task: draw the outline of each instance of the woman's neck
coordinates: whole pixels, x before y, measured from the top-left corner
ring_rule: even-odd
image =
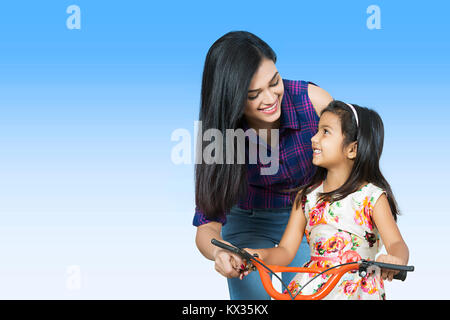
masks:
[[[265,122],[255,119],[246,117],[246,120],[249,127],[254,129],[255,131],[259,132],[259,130],[264,129],[268,130],[275,129],[279,129],[280,127],[280,119],[281,117],[276,120],[277,121],[271,122]]]
[[[275,122],[269,123],[251,119],[246,118],[249,127],[254,129],[259,137],[261,137],[260,130],[266,130],[266,135],[262,135],[266,137],[266,141],[265,141],[267,145],[271,145],[273,148],[276,144],[276,141],[271,141],[271,130],[274,129],[279,129],[280,127],[280,118],[278,118]]]

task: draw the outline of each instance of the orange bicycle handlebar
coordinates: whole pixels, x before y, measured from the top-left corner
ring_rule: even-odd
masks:
[[[346,264],[331,270],[325,271],[329,268],[316,268],[294,267],[286,267],[274,265],[265,265],[274,272],[317,273],[331,274],[332,275],[327,281],[316,293],[309,295],[303,295],[299,294],[294,297],[295,300],[318,300],[322,299],[329,294],[338,283],[342,276],[347,272],[360,269],[358,261],[350,264]],[[292,300],[292,296],[287,293],[280,293],[273,287],[272,280],[270,276],[270,271],[266,269],[261,265],[262,262],[259,258],[253,257],[259,263],[252,263],[256,268],[259,273],[264,288],[271,297],[278,300]]]
[[[254,256],[242,249],[228,245],[215,239],[211,239],[211,243],[217,246],[230,251],[239,255],[252,264],[254,268],[258,271],[264,288],[271,297],[278,300],[317,300],[322,299],[330,293],[338,283],[342,276],[348,272],[358,270],[361,276],[365,276],[368,267],[373,265],[383,268],[396,270],[400,270],[400,273],[393,277],[397,279],[404,281],[406,277],[406,272],[410,271],[414,271],[414,266],[407,266],[384,263],[373,261],[363,260],[345,263],[328,268],[318,268],[292,267],[272,265],[265,265],[256,255]],[[307,295],[302,295],[298,293],[294,296],[280,278],[274,273],[278,272],[309,273],[317,273],[316,277],[320,274],[331,275],[331,277],[322,285],[318,291],[313,294]],[[273,286],[270,273],[274,274],[280,281],[286,289],[288,293],[279,293]],[[305,284],[303,288],[307,285]]]

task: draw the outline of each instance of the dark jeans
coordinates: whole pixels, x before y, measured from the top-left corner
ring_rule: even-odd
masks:
[[[222,228],[222,238],[227,241],[239,247],[256,249],[273,247],[279,243],[287,225],[291,210],[291,208],[271,209],[261,209],[243,210],[234,205],[227,217],[227,222]],[[264,289],[258,272],[252,272],[241,280],[238,278],[228,279],[228,286],[231,300],[267,300],[271,298]],[[296,256],[289,266],[301,266],[310,259],[310,249],[304,236]],[[282,281],[287,285],[295,275],[295,273],[282,273]]]

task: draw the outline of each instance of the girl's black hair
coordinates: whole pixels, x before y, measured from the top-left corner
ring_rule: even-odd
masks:
[[[242,124],[249,86],[254,75],[264,58],[276,62],[277,57],[274,51],[262,40],[253,34],[245,31],[233,31],[222,36],[211,46],[207,54],[203,72],[201,94],[201,103],[199,116],[203,131],[210,129],[217,129],[225,135],[226,129],[233,129],[242,128]],[[247,193],[247,169],[246,164],[238,164],[236,160],[236,152],[233,164],[219,163],[207,164],[203,162],[195,165],[195,200],[196,204],[209,220],[216,220],[230,210],[238,201],[239,197]],[[202,156],[204,147],[202,143],[197,145],[197,155]],[[226,148],[225,139],[223,139],[223,154],[226,155]],[[202,137],[198,137],[198,141],[202,141]]]
[[[353,104],[357,112],[359,123],[358,127],[353,111],[347,104],[338,100],[333,100],[328,105],[321,113],[330,112],[338,116],[341,122],[341,129],[344,136],[343,148],[347,146],[351,143],[357,141],[357,154],[350,174],[346,182],[340,187],[333,191],[319,194],[319,201],[323,200],[332,202],[340,200],[361,188],[364,182],[371,183],[386,191],[387,197],[395,222],[399,213],[398,206],[390,186],[384,177],[379,167],[379,162],[382,152],[384,140],[384,126],[381,118],[377,112],[373,110]],[[298,193],[295,202],[295,208],[299,207],[307,194],[319,186],[326,177],[327,173],[327,169],[318,166],[309,184],[296,188],[292,192]]]

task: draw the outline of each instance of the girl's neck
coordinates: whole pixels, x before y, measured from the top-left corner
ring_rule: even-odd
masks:
[[[331,192],[338,189],[340,187],[346,182],[350,174],[352,168],[344,166],[345,167],[340,168],[337,170],[327,170],[327,175],[324,181],[323,182],[323,192]]]
[[[350,174],[352,167],[351,169],[351,166],[346,174],[344,170],[337,171],[329,170],[328,169],[326,178],[323,181],[323,192],[326,193],[331,192],[338,189],[339,188],[346,182]],[[368,182],[367,181],[363,181],[359,187],[360,188],[368,184]]]

